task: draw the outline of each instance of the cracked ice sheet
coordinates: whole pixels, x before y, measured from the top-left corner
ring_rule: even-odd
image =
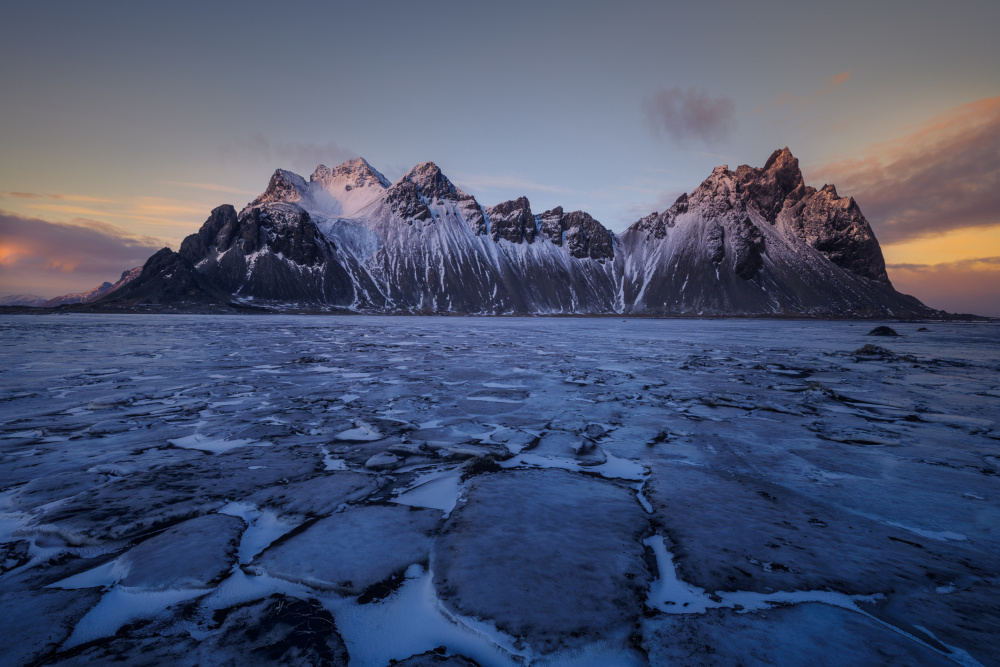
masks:
[[[715,592],[714,599],[705,590],[680,580],[677,576],[672,556],[666,548],[662,535],[653,535],[642,542],[653,550],[658,567],[659,577],[651,583],[647,604],[651,607],[670,614],[700,614],[711,608],[738,608],[741,613],[761,610],[783,605],[818,602],[859,612],[858,602],[873,603],[884,598],[881,594],[863,596],[857,595],[850,596],[832,591],[777,591],[766,593],[759,593],[747,591]]]
[[[454,466],[431,453],[388,475],[375,475],[353,495],[327,499],[331,466],[359,469],[369,457],[407,438],[408,429],[474,423],[539,435],[553,422],[598,422],[610,430],[595,446],[636,468],[600,482],[625,484],[658,529],[680,542],[676,566],[688,581],[707,586],[708,573],[687,577],[685,555],[706,557],[739,581],[724,590],[766,592],[756,581],[779,590],[811,590],[827,584],[844,595],[891,591],[881,617],[896,627],[923,627],[925,639],[971,651],[973,658],[999,654],[996,572],[1000,544],[996,457],[1000,328],[995,324],[917,324],[891,323],[903,337],[875,342],[916,362],[857,359],[850,353],[872,340],[863,335],[876,323],[506,318],[327,318],[65,316],[58,318],[0,316],[0,367],[5,368],[0,423],[0,485],[10,533],[0,551],[64,554],[66,575],[81,571],[79,555],[114,552],[164,526],[241,501],[286,515],[333,512],[344,503],[393,500],[400,488],[414,492],[415,465]],[[703,492],[695,504],[664,513],[662,489],[682,466],[738,481],[718,493]],[[238,572],[215,589],[212,606],[237,598],[250,600],[291,584]],[[273,443],[270,448],[238,447],[211,456],[167,444],[194,432]],[[45,558],[0,575],[0,587],[25,591],[57,579]],[[569,453],[542,461],[510,459],[512,468],[562,467],[569,475],[593,477],[601,472]],[[336,434],[359,427],[359,419],[376,427],[386,442],[359,442],[340,454]],[[510,398],[513,391],[530,392],[530,400],[505,404],[464,400],[471,395]],[[528,438],[511,443],[509,451],[536,457]],[[748,491],[747,515],[735,511],[726,502]],[[321,355],[325,371],[295,360]],[[804,602],[788,609],[815,607],[841,612],[840,608]],[[847,530],[856,523],[868,537],[864,541]],[[736,548],[716,554],[712,544]],[[42,625],[50,615],[36,606]],[[861,576],[865,589],[849,587]],[[82,539],[83,548],[61,544]],[[797,530],[781,531],[784,520]]]
[[[259,554],[276,540],[297,526],[298,523],[280,519],[274,511],[262,510],[251,503],[245,502],[231,502],[218,510],[218,514],[226,514],[243,519],[247,526],[243,533],[237,553],[239,565],[248,564]]]
[[[765,593],[758,593],[746,591],[718,592],[712,595],[678,578],[673,562],[673,557],[667,549],[662,535],[653,535],[643,542],[653,550],[659,571],[658,578],[651,583],[647,605],[660,611],[676,615],[703,614],[711,609],[732,609],[742,614],[792,605],[819,603],[858,613],[885,626],[889,630],[925,648],[928,653],[936,653],[964,667],[982,667],[982,665],[963,649],[943,643],[929,631],[919,625],[915,627],[946,650],[941,650],[906,631],[879,620],[858,603],[872,604],[884,599],[882,594],[867,595],[846,595],[829,590],[807,591],[776,591]],[[903,649],[915,650],[914,646]],[[929,659],[924,655],[922,662]]]

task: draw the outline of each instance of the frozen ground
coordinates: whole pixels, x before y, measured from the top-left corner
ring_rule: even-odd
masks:
[[[0,664],[295,664],[408,665],[879,664],[1000,665],[1000,325],[977,324],[893,324],[901,338],[866,337],[874,323],[680,320],[65,315],[0,317]]]

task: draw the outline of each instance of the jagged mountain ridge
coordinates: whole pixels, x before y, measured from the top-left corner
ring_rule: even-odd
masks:
[[[877,240],[853,198],[839,198],[833,185],[817,189],[805,185],[797,161],[786,148],[773,153],[763,167],[716,168],[708,179],[665,211],[642,218],[618,236],[583,211],[566,212],[560,207],[535,215],[525,197],[485,208],[455,185],[432,163],[418,164],[392,185],[364,159],[355,159],[333,169],[320,165],[308,180],[279,168],[264,192],[238,213],[233,206],[216,207],[199,232],[186,238],[171,265],[194,274],[182,279],[217,298],[261,305],[336,308],[367,312],[708,314],[854,316],[928,316],[936,313],[891,287]],[[101,303],[136,303],[136,295],[122,289]],[[162,302],[154,293],[142,297]]]

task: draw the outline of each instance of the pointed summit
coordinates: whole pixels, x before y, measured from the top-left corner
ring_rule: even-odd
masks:
[[[250,207],[273,202],[285,202],[289,203],[301,201],[307,194],[309,190],[309,184],[300,176],[287,170],[277,169],[272,176],[265,192],[251,202]]]
[[[737,170],[736,177],[740,187],[748,193],[750,202],[767,221],[774,224],[783,207],[797,203],[806,193],[798,159],[794,157],[789,149],[785,148],[773,151],[763,168],[754,168],[744,165]]]
[[[798,169],[798,160],[792,154],[789,148],[787,147],[773,151],[763,167],[763,171],[768,171],[775,167],[779,170],[785,170],[789,168]]]
[[[416,165],[401,178],[400,182],[405,181],[413,184],[423,197],[438,199],[458,199],[460,195],[457,189],[434,162],[425,162]]]
[[[793,156],[789,149],[787,147],[774,151],[765,164],[762,175],[763,180],[771,180],[787,195],[804,185],[803,178],[798,159]]]

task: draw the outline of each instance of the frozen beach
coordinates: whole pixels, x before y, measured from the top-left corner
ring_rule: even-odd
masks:
[[[202,665],[283,664],[417,665],[1000,664],[1000,325],[993,323],[890,323],[900,337],[867,337],[874,322],[578,318],[10,315],[0,318],[0,665],[105,663]]]

